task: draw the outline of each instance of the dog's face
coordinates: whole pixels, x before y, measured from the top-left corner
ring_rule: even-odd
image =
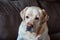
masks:
[[[44,9],[40,9],[39,7],[27,7],[23,10],[22,10],[20,14],[22,18],[25,23],[27,28],[26,27],[27,31],[31,31],[30,32],[36,31],[37,28],[41,26],[39,25],[43,22],[47,21],[48,16],[47,15]]]

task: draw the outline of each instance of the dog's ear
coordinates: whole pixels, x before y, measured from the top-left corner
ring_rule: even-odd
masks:
[[[25,17],[26,10],[29,8],[27,7],[23,9],[20,13],[21,18],[22,18],[24,21]]]
[[[42,20],[41,18],[42,23],[47,22],[49,18],[50,17],[46,14],[48,13],[43,9],[42,10]]]
[[[43,9],[42,8],[40,12],[42,13],[40,17],[41,19],[41,23],[39,24],[43,27],[39,27],[36,32],[37,35],[42,34],[45,28],[46,27],[42,26],[42,24],[48,21],[49,17],[47,14],[47,12]]]

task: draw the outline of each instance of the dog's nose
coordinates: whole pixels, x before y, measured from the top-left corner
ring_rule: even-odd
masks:
[[[33,23],[32,22],[28,22],[27,25],[29,27],[33,27]]]

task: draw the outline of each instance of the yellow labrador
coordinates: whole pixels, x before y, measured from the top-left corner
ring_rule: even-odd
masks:
[[[48,16],[45,10],[43,9],[39,9],[41,8],[34,6],[30,6],[32,7],[27,7],[20,12],[21,18],[23,19],[21,23],[18,31],[18,35],[17,40],[50,40],[49,36],[48,35],[48,29],[47,24]]]

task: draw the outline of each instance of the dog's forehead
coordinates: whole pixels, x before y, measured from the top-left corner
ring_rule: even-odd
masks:
[[[34,15],[40,15],[41,14],[41,10],[33,7],[29,8],[28,8],[26,12],[26,15],[31,15],[29,14]]]

